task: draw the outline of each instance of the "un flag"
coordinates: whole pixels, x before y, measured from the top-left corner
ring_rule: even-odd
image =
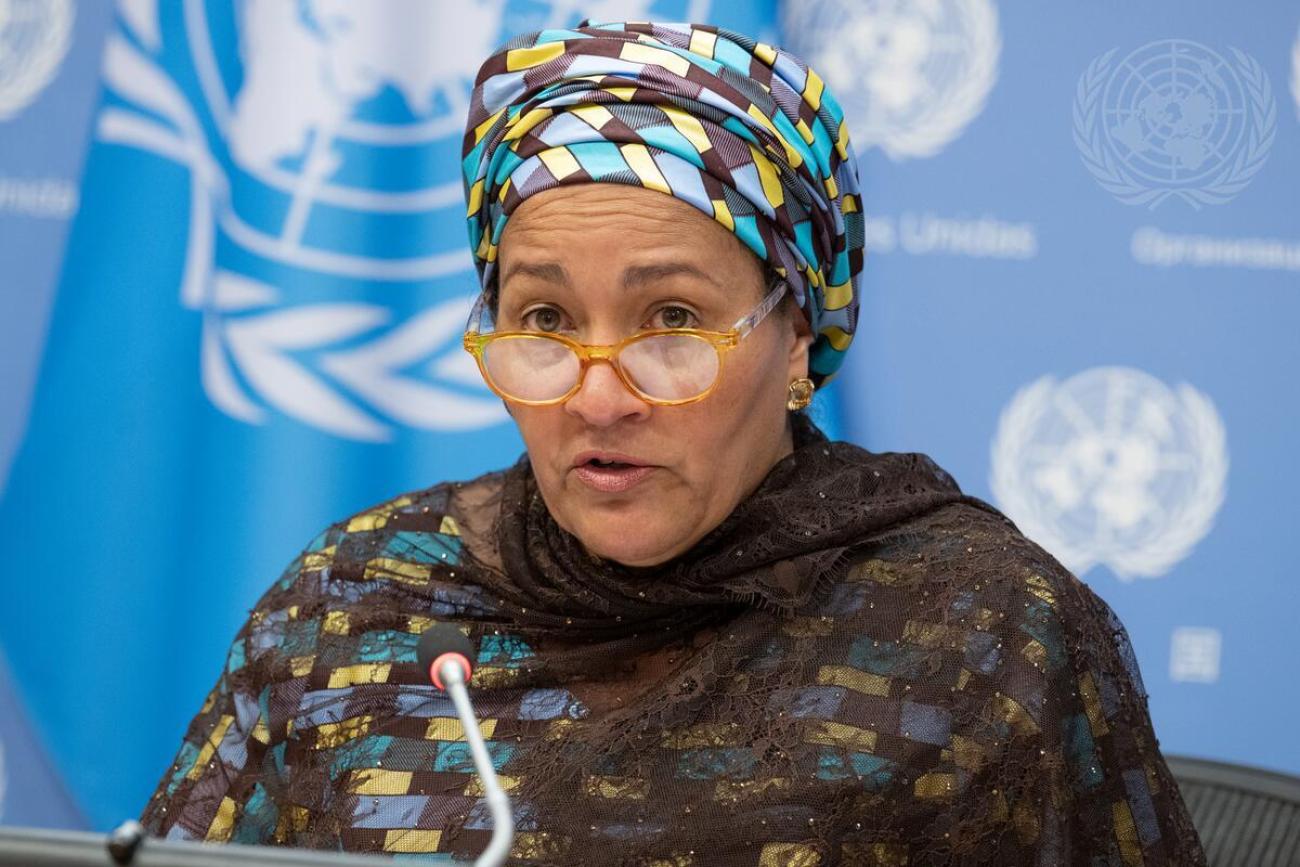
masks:
[[[406,489],[471,476],[514,460],[522,447],[501,405],[484,387],[458,340],[476,288],[464,235],[458,157],[467,91],[478,63],[509,35],[499,12],[457,11],[458,22],[397,19],[383,2],[313,18],[315,4],[248,3],[238,17],[228,4],[163,4],[125,3],[105,49],[103,95],[28,431],[0,508],[7,591],[0,629],[39,728],[95,826],[106,827],[138,813],[204,695],[247,608],[302,545],[331,520]],[[406,6],[419,17],[450,14],[442,5]]]

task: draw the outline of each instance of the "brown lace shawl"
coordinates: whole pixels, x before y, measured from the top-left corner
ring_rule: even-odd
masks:
[[[778,464],[754,493],[688,553],[661,567],[634,569],[594,559],[549,517],[525,457],[508,471],[406,495],[330,528],[265,596],[237,641],[239,668],[224,674],[144,814],[147,828],[175,836],[359,850],[445,852],[467,859],[484,847],[489,833],[476,778],[456,739],[446,703],[424,684],[409,648],[430,617],[460,621],[482,649],[471,693],[521,825],[511,863],[738,865],[1203,864],[1204,856],[1152,731],[1140,678],[1123,628],[1105,604],[987,503],[962,495],[950,476],[922,454],[875,454],[833,441],[798,416],[795,453]]]

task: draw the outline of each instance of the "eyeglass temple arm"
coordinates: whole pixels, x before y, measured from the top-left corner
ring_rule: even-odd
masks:
[[[487,304],[487,300],[488,292],[485,290],[480,292],[471,310],[467,319],[466,332],[471,333],[476,335],[480,333],[480,329],[482,313]]]
[[[759,325],[766,316],[774,309],[784,296],[788,288],[788,284],[784,278],[778,278],[775,286],[752,312],[739,320],[731,327],[737,334],[737,339],[742,338]]]

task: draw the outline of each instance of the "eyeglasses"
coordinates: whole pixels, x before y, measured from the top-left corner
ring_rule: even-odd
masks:
[[[587,345],[560,334],[525,331],[480,333],[480,326],[486,307],[486,293],[481,294],[470,315],[463,341],[464,349],[475,357],[480,371],[489,388],[504,399],[524,405],[541,406],[561,404],[580,390],[587,369],[594,361],[607,361],[627,388],[646,403],[665,406],[688,404],[706,398],[716,387],[725,354],[751,333],[781,300],[789,285],[780,277],[758,306],[725,332],[686,328],[648,329],[632,335],[613,345]]]

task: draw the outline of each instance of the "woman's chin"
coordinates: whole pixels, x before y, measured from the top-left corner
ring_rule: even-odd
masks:
[[[596,517],[575,534],[589,552],[603,559],[612,560],[627,566],[653,566],[670,559],[686,548],[681,544],[685,533],[664,525],[661,516],[623,514],[615,516]]]

